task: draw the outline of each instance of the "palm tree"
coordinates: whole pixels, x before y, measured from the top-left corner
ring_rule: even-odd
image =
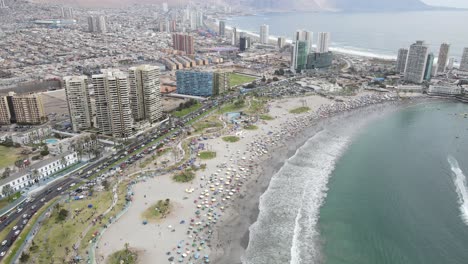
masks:
[[[35,183],[38,178],[39,178],[40,174],[38,170],[36,169],[34,169],[31,174],[33,180]]]
[[[14,191],[10,184],[5,185],[2,189],[2,195],[4,195],[6,197],[10,197],[13,193]]]
[[[67,161],[64,155],[60,160],[60,162],[63,167],[63,168],[67,167]]]

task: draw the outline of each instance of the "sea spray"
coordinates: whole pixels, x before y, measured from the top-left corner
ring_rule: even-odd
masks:
[[[458,199],[461,216],[464,222],[468,225],[468,189],[466,177],[463,172],[459,166],[458,161],[453,157],[449,155],[448,160],[451,167],[452,172],[453,180],[458,197]]]

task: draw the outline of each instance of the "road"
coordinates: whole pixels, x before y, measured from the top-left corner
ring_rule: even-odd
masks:
[[[75,173],[49,185],[47,189],[35,195],[33,199],[20,205],[17,209],[12,211],[6,218],[1,220],[0,230],[5,229],[11,222],[16,222],[16,229],[9,232],[6,238],[2,238],[0,246],[0,262],[13,243],[20,235],[30,218],[46,203],[58,196],[70,193],[73,185],[81,183],[89,178],[95,178],[100,174],[112,169],[120,168],[125,169],[126,165],[131,163],[140,158],[136,150],[141,150],[148,144],[154,142],[158,137],[165,136],[158,141],[160,142],[178,135],[180,129],[184,128],[190,121],[216,106],[215,102],[210,100],[203,102],[203,106],[196,111],[191,113],[184,117],[176,120],[174,127],[169,127],[169,124],[163,124],[155,133],[127,146],[116,153],[102,160],[93,162],[78,173]],[[216,101],[220,105],[239,96],[238,93],[224,96]],[[115,164],[116,161],[123,161],[121,164]]]

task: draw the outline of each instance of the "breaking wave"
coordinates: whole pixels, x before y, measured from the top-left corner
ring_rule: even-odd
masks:
[[[459,166],[458,161],[453,157],[449,155],[448,160],[451,167],[452,173],[452,177],[458,197],[458,202],[460,207],[459,207],[461,215],[463,221],[468,225],[468,189],[466,177],[463,172]]]

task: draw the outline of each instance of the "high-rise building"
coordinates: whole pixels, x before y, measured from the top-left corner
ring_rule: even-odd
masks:
[[[454,58],[449,58],[448,62],[447,67],[448,70],[452,70],[454,66],[455,60]]]
[[[466,48],[464,48],[462,57],[460,65],[460,70],[467,71],[468,71],[468,47]]]
[[[329,52],[330,33],[328,32],[319,32],[318,34],[318,38],[317,47],[316,51],[320,53],[324,53]]]
[[[47,117],[43,105],[42,98],[39,94],[23,95],[17,95],[12,92],[6,97],[11,117],[11,122],[14,123],[29,125],[38,125],[47,122]]]
[[[203,27],[204,25],[204,16],[202,11],[197,11],[196,14],[196,27],[199,28]]]
[[[73,131],[76,132],[87,129],[91,128],[93,124],[92,119],[92,111],[90,97],[88,89],[88,78],[85,76],[70,76],[63,79],[66,95],[70,117]]]
[[[309,42],[299,40],[294,43],[294,47],[292,53],[291,62],[291,71],[295,72],[299,72],[305,69],[306,69],[307,63],[307,56],[309,52]]]
[[[10,111],[8,105],[7,97],[6,96],[2,96],[1,98],[0,96],[0,125],[7,125],[11,123],[11,116]]]
[[[210,96],[222,94],[226,92],[230,89],[229,77],[229,73],[220,71],[214,72],[186,71],[181,70],[176,72],[177,84],[177,93],[181,94],[199,96]]]
[[[184,51],[187,55],[191,55],[195,53],[194,50],[194,43],[193,36],[191,36],[187,34],[181,34],[177,33],[172,35],[173,45],[174,50]]]
[[[244,51],[250,48],[250,37],[245,36],[241,36],[243,37],[240,37],[239,43],[239,47],[240,51]]]
[[[229,77],[229,73],[227,72],[222,71],[218,71],[213,73],[213,95],[216,95],[223,94],[229,91],[230,87]]]
[[[128,76],[122,72],[117,70],[103,70],[101,74],[92,76],[95,93],[96,103],[96,121],[100,131],[102,134],[111,135],[117,138],[125,138],[131,136],[133,133],[133,121],[130,104],[129,93],[129,87]]]
[[[405,68],[408,55],[408,49],[402,48],[398,50],[398,54],[396,64],[396,71],[401,74],[402,74],[405,72]]]
[[[163,2],[162,5],[163,12],[168,12],[168,6],[167,2]]]
[[[450,44],[446,43],[442,43],[440,47],[437,65],[438,63],[438,68],[437,72],[440,73],[444,73],[446,70],[447,65],[448,61],[448,57],[450,46]]]
[[[72,19],[74,16],[73,12],[73,8],[69,7],[68,8],[62,7],[61,7],[61,17],[64,18]]]
[[[313,52],[308,54],[307,59],[307,64],[306,69],[320,69],[329,68],[332,64],[333,59],[333,55],[332,52],[323,53]]]
[[[304,41],[308,42],[308,50],[311,51],[312,49],[313,37],[313,33],[309,31],[301,30],[297,30],[294,39],[294,41]]]
[[[135,121],[147,120],[151,123],[158,121],[162,116],[162,105],[160,89],[160,82],[159,78],[160,74],[158,67],[147,65],[143,65],[138,67],[133,67],[129,69],[130,93],[130,101],[133,117]]]
[[[286,38],[284,37],[278,37],[278,47],[279,49],[283,48],[286,44]]]
[[[107,31],[106,19],[105,16],[94,16],[96,17],[91,16],[89,17],[88,18],[88,31],[91,32],[106,33]]]
[[[225,21],[221,20],[220,22],[219,20],[219,35],[222,37],[226,36],[225,35]]]
[[[424,75],[424,80],[429,81],[431,80],[433,70],[433,66],[435,57],[433,53],[429,53],[427,57],[426,67]]]
[[[232,30],[232,37],[231,44],[232,46],[236,46],[237,42],[237,31],[236,27],[233,27]]]
[[[260,43],[263,44],[268,44],[269,42],[269,26],[265,24],[262,24],[260,28]]]
[[[417,83],[422,83],[424,78],[429,50],[428,46],[422,41],[418,41],[411,45],[408,54],[407,63],[406,61],[404,80],[408,82]]]

